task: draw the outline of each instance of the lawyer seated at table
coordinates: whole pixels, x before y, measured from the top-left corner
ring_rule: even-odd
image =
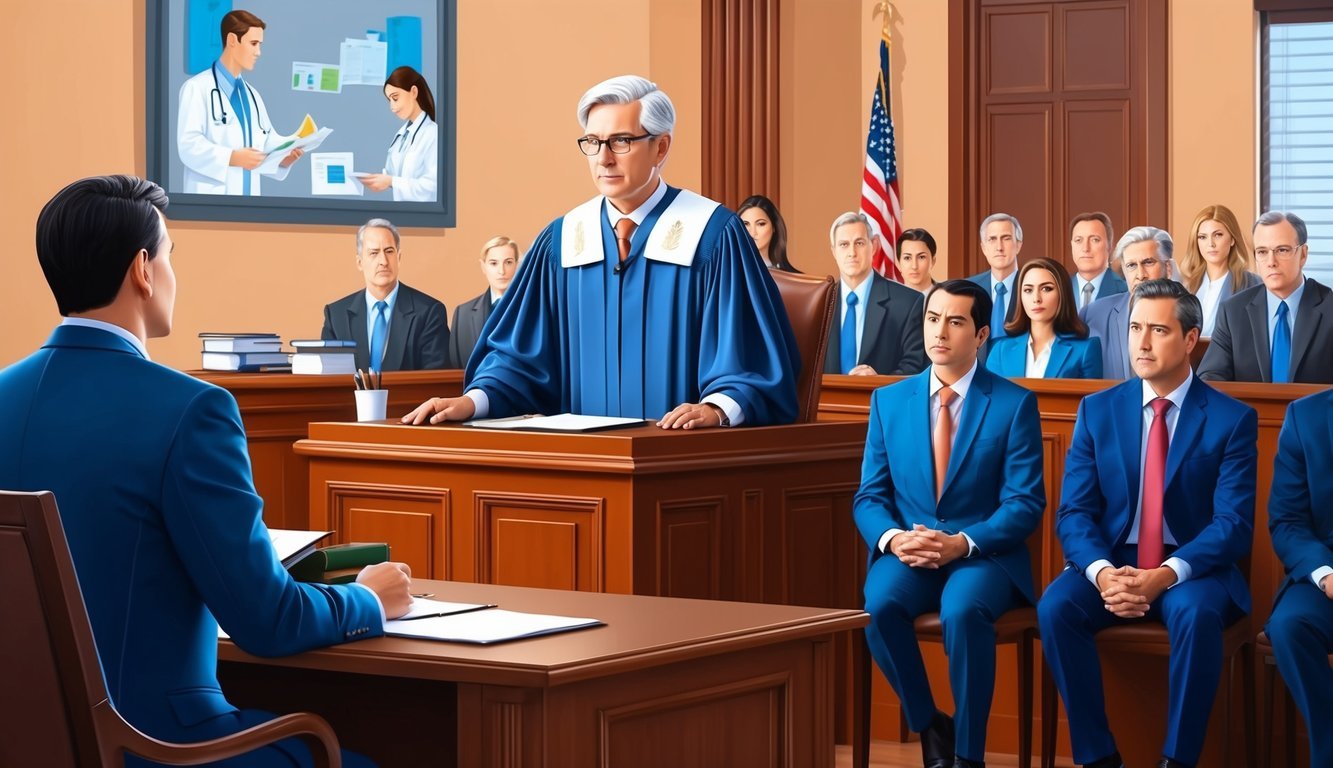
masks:
[[[1100,340],[1089,337],[1088,327],[1078,316],[1068,273],[1060,263],[1047,258],[1038,258],[1024,265],[1017,275],[1020,297],[1020,308],[1005,324],[1006,337],[996,340],[986,360],[986,367],[996,374],[1011,378],[1102,378],[1102,354]]]
[[[573,413],[652,419],[663,429],[792,423],[796,415],[795,383],[801,362],[782,299],[740,218],[716,202],[664,183],[661,173],[674,139],[675,110],[669,97],[648,79],[624,75],[594,86],[579,100],[578,117],[584,133],[576,139],[600,194],[551,223],[534,241],[505,297],[492,313],[466,369],[463,397],[430,399],[401,419],[416,424],[535,413]]]
[[[321,338],[327,340],[355,340],[355,367],[375,372],[442,369],[448,366],[449,334],[446,306],[436,299],[401,282],[399,276],[403,254],[399,230],[387,219],[373,218],[360,227],[356,236],[356,263],[364,278],[366,287],[325,306]]]

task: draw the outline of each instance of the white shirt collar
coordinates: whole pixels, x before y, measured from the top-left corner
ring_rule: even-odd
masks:
[[[973,365],[968,372],[961,377],[954,383],[950,387],[955,394],[957,400],[964,400],[977,370],[978,365],[975,360]],[[937,377],[933,364],[931,370],[929,395],[933,397],[946,385]]]
[[[493,288],[489,292],[490,302],[493,304],[498,301],[502,298],[503,294],[497,293]]]
[[[138,337],[122,327],[111,323],[88,318],[67,317],[62,321],[61,326],[72,326],[99,329],[116,335],[133,345],[146,360],[151,360],[145,345]]]
[[[633,211],[622,215],[608,199],[605,204],[605,208],[609,222],[613,228],[622,218],[630,218],[634,223],[636,227],[640,225],[663,198],[667,190],[667,186],[664,180],[659,177],[658,186],[645,202]]]
[[[1180,386],[1165,396],[1178,410],[1182,409],[1187,394],[1194,378],[1191,373]],[[1151,401],[1159,397],[1148,381],[1142,380],[1142,402],[1144,407],[1148,406]]]

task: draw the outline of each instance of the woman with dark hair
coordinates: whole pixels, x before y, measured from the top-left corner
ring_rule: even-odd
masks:
[[[737,212],[755,243],[768,268],[794,273],[800,273],[789,262],[786,254],[787,232],[784,220],[773,202],[767,197],[760,195],[754,195],[743,201]]]
[[[909,228],[900,235],[895,247],[897,264],[903,279],[903,284],[924,294],[936,283],[932,276],[932,270],[936,261],[937,244],[932,235],[923,228]]]
[[[1070,275],[1060,263],[1046,258],[1038,258],[1024,265],[1017,274],[1016,281],[1021,300],[1020,309],[1004,326],[1008,336],[995,341],[986,360],[987,367],[996,374],[1012,378],[1102,378],[1103,366],[1100,340],[1089,336],[1088,328],[1077,314]]]
[[[435,121],[435,105],[429,85],[420,73],[408,66],[401,66],[392,71],[382,87],[393,115],[406,122],[390,141],[383,173],[357,175],[367,189],[377,193],[392,188],[393,200],[431,202],[437,201],[438,158],[437,153],[438,127]]]

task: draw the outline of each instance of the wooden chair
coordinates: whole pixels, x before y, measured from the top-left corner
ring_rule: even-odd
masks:
[[[10,694],[0,698],[0,754],[7,765],[39,765],[51,768],[123,765],[127,752],[169,765],[195,765],[237,756],[287,737],[300,736],[310,745],[316,767],[341,768],[341,756],[335,735],[326,721],[312,714],[290,714],[226,737],[192,744],[169,744],[141,733],[123,719],[110,703],[85,606],[52,493],[17,493],[0,491],[0,606],[7,627],[0,634],[0,677]]]
[[[1035,644],[1038,634],[1038,619],[1035,607],[1023,607],[1006,612],[996,620],[996,644],[1016,644],[1018,648],[1018,690],[1019,744],[1018,765],[1022,768],[1031,768],[1033,752],[1033,679],[1037,661]],[[858,657],[854,670],[858,684],[855,696],[860,712],[854,729],[853,766],[868,768],[871,718],[870,689],[875,668],[863,633],[858,633]],[[919,641],[943,642],[942,627],[938,613],[928,613],[915,618],[914,628]],[[1038,525],[1027,540],[1034,585],[1041,585],[1041,547],[1044,526]],[[1043,673],[1043,695],[1048,699],[1053,698],[1054,684],[1046,682],[1048,676]],[[905,716],[900,709],[901,729],[906,731]],[[1053,749],[1045,753],[1053,757]]]
[[[800,354],[801,368],[797,380],[797,423],[816,422],[824,366],[833,315],[837,302],[837,283],[831,276],[818,277],[773,270],[771,274],[782,297]]]
[[[1251,724],[1255,722],[1255,703],[1254,636],[1251,617],[1246,615],[1223,631],[1223,657],[1226,661],[1223,710],[1229,722],[1233,701],[1233,682],[1235,661],[1239,656],[1242,666],[1242,691],[1245,726],[1242,730],[1245,741],[1246,766],[1255,766],[1257,751]],[[1159,620],[1114,626],[1097,633],[1096,640],[1100,654],[1115,653],[1148,655],[1166,657],[1171,653],[1167,629]],[[1043,749],[1046,754],[1054,755],[1059,714],[1056,696],[1052,695],[1043,700]],[[1250,574],[1250,564],[1248,556],[1239,564],[1248,584]],[[1227,749],[1227,764],[1231,765],[1231,751]]]

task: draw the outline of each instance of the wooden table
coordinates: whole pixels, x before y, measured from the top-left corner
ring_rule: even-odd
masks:
[[[264,373],[233,373],[209,371],[189,371],[191,375],[227,389],[236,398],[246,431],[256,488],[265,501],[264,520],[269,527],[305,529],[307,519],[309,470],[306,459],[293,453],[292,444],[306,436],[308,424],[314,421],[355,420],[356,416],[351,377],[338,375],[323,376]],[[384,373],[383,384],[389,391],[388,414],[400,415],[433,396],[455,396],[461,393],[463,372],[459,369]]]
[[[862,611],[605,594],[418,580],[414,588],[445,600],[496,604],[514,610],[600,618],[607,626],[486,647],[395,638],[377,638],[280,659],[252,658],[227,641],[220,642],[220,674],[233,703],[276,711],[315,711],[331,719],[344,747],[367,754],[383,766],[543,767],[632,766],[639,768],[782,766],[819,768],[833,766],[833,687],[835,638],[868,623]]]

